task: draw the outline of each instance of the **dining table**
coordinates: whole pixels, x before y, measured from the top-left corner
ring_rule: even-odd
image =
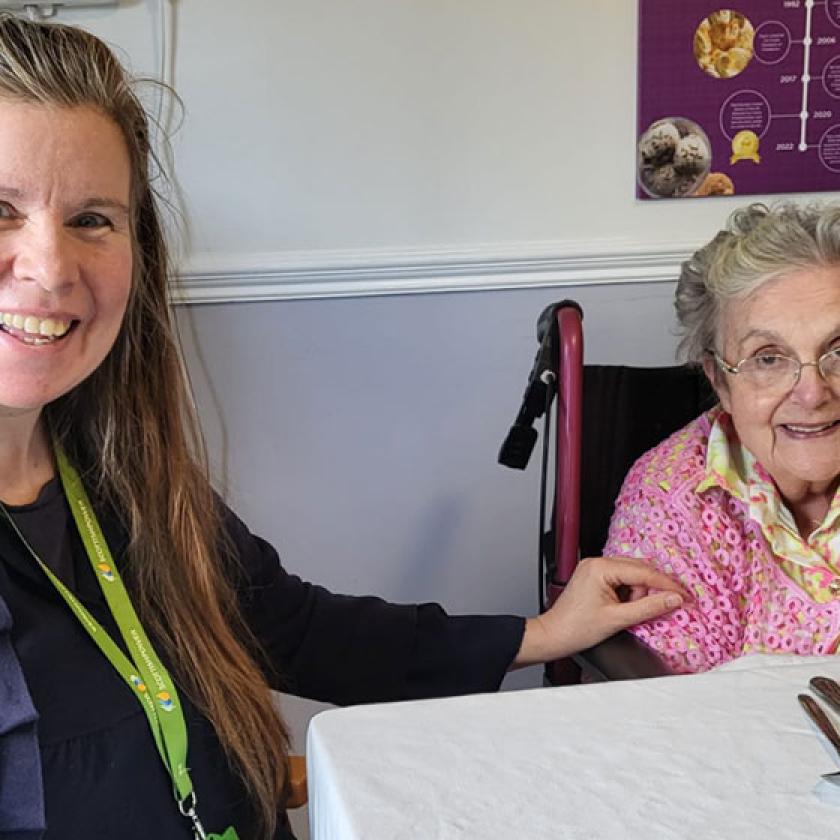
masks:
[[[754,655],[703,674],[543,688],[429,700],[375,704],[328,710],[313,717],[306,736],[311,840],[438,840],[508,838],[527,840],[660,840],[782,840],[840,838],[840,787],[822,775],[839,771],[838,757],[806,717],[797,695],[810,694],[809,681],[817,675],[840,680],[840,656]],[[832,721],[840,723],[827,704],[817,699]]]

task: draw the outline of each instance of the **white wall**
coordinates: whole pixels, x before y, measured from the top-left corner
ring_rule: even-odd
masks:
[[[635,3],[605,0],[571,4],[547,0],[462,0],[234,0],[174,0],[178,16],[175,84],[186,105],[186,120],[176,140],[179,176],[188,197],[193,236],[192,259],[198,263],[246,256],[341,249],[398,248],[548,242],[570,251],[597,252],[600,246],[692,244],[712,233],[737,199],[647,203],[634,200]],[[124,48],[139,71],[156,68],[158,0],[123,0],[120,9],[65,13]]]

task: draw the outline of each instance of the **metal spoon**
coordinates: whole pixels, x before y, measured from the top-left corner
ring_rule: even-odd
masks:
[[[807,694],[799,694],[797,699],[817,732],[820,741],[831,757],[835,764],[840,765],[840,734],[828,716],[816,700]],[[835,772],[822,775],[822,779],[840,788],[840,770]]]

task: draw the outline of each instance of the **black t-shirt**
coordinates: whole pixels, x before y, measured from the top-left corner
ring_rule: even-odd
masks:
[[[70,544],[70,532],[71,514],[68,503],[63,495],[60,479],[57,477],[44,485],[35,501],[26,505],[16,506],[6,505],[6,509],[11,515],[29,545],[57,577],[73,591],[76,586],[76,576]]]
[[[190,824],[177,811],[168,776],[159,757],[144,714],[135,699],[5,521],[0,524],[0,593],[13,617],[12,638],[37,713],[47,822],[46,840],[148,840],[191,840]],[[252,534],[227,508],[223,522],[244,571],[236,586],[243,614],[269,658],[273,671],[267,675],[273,688],[341,704],[395,700],[495,690],[520,645],[525,621],[515,617],[447,616],[438,605],[397,606],[376,598],[335,595],[286,573],[272,547]],[[122,644],[57,481],[47,484],[34,504],[10,509],[25,538],[118,643]],[[206,830],[220,833],[232,823],[243,840],[255,837],[254,816],[242,783],[229,765],[214,730],[181,689],[188,729],[190,771],[199,800],[198,810]],[[122,565],[127,538],[118,521],[97,513],[116,564]],[[292,837],[283,814],[276,840]]]

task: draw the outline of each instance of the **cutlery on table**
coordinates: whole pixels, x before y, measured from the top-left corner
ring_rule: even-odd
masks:
[[[840,733],[820,704],[812,696],[805,694],[799,694],[797,698],[806,715],[816,730],[820,741],[831,757],[835,764],[840,765]],[[835,701],[840,702],[840,685],[828,678],[816,677],[810,681],[811,688],[822,697],[834,708],[840,710],[840,706],[835,706]],[[823,774],[822,778],[833,785],[840,787],[840,772]],[[826,690],[833,699],[827,699]]]
[[[815,676],[809,682],[809,686],[814,693],[823,700],[836,712],[840,713],[840,684],[835,680],[831,678],[822,676]]]

